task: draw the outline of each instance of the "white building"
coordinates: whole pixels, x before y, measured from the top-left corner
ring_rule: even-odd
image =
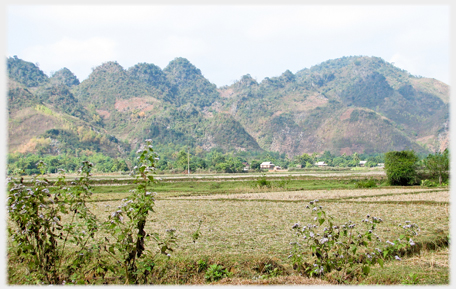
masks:
[[[264,162],[260,164],[260,169],[274,169],[275,165],[273,163],[269,162]]]

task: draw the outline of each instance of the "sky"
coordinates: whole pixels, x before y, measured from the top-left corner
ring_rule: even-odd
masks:
[[[265,77],[277,77],[287,70],[295,73],[330,59],[358,55],[379,57],[415,75],[437,79],[450,84],[450,5],[287,5],[83,5],[79,6],[61,5],[15,5],[13,1],[6,9],[6,57],[15,56],[21,59],[35,63],[49,76],[63,67],[70,69],[81,81],[87,78],[94,68],[108,61],[116,61],[125,69],[140,63],[153,63],[163,69],[176,57],[184,57],[197,67],[208,80],[218,86],[230,85],[247,73],[261,82]]]

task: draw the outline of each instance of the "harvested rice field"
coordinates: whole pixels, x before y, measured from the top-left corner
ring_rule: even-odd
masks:
[[[372,188],[356,188],[356,179],[335,179],[287,180],[282,183],[276,177],[268,187],[255,186],[255,180],[237,181],[217,181],[167,182],[156,186],[154,212],[148,215],[145,232],[165,237],[167,230],[174,229],[177,239],[170,256],[156,259],[157,268],[151,278],[153,284],[176,284],[193,285],[204,284],[227,285],[278,285],[381,284],[386,285],[409,284],[449,284],[449,245],[450,193],[448,187],[391,187],[384,185]],[[381,244],[397,240],[404,232],[403,225],[416,224],[419,228],[419,235],[412,237],[417,249],[403,254],[400,262],[394,259],[386,261],[384,266],[373,265],[369,275],[361,275],[342,281],[323,276],[310,278],[297,271],[289,258],[293,242],[299,241],[291,228],[295,225],[306,226],[316,223],[311,209],[305,208],[314,200],[318,200],[318,204],[334,224],[343,225],[350,221],[356,224],[354,231],[357,235],[370,229],[370,225],[362,222],[369,216],[383,219],[374,230]],[[98,185],[87,206],[99,221],[104,221],[124,204],[133,185]],[[217,281],[209,282],[206,275],[210,266],[220,265],[228,273]],[[16,266],[15,278],[23,278],[27,273],[20,263],[9,266]],[[100,231],[96,236],[97,240],[103,241],[110,236]],[[117,284],[122,277],[112,276],[108,284]],[[156,246],[151,239],[147,244],[146,250],[155,250]],[[266,265],[273,270],[266,274]],[[75,248],[69,244],[67,248]]]
[[[376,202],[392,201],[405,202],[416,201],[439,202],[450,202],[450,191],[431,191],[429,192],[422,193],[406,194],[402,194],[385,196],[357,198],[351,199],[351,201]]]
[[[221,199],[234,199],[257,200],[298,200],[302,201],[318,199],[322,200],[329,199],[341,199],[357,197],[364,197],[382,195],[403,195],[407,193],[428,192],[437,190],[431,188],[427,189],[419,188],[396,188],[392,189],[359,189],[327,190],[313,190],[297,191],[275,192],[255,193],[233,194],[218,194],[198,196],[192,196],[176,197],[176,199],[204,199],[208,200]]]
[[[148,230],[155,232],[163,232],[167,229],[176,229],[179,239],[176,254],[199,256],[209,255],[214,256],[244,256],[248,255],[267,256],[272,254],[285,261],[290,249],[288,245],[292,239],[291,226],[296,223],[306,224],[311,222],[309,210],[305,209],[308,201],[318,199],[328,214],[334,217],[335,222],[343,223],[348,221],[359,222],[368,214],[384,219],[382,230],[378,233],[384,240],[397,238],[401,232],[396,228],[407,220],[420,225],[421,233],[417,240],[431,238],[437,234],[449,233],[449,191],[445,189],[429,189],[416,187],[414,188],[386,188],[276,192],[241,194],[219,194],[204,196],[196,196],[176,197],[156,200],[155,212],[150,219]],[[100,218],[104,218],[121,204],[121,199],[111,201],[100,201],[90,204],[91,208]],[[201,238],[194,243],[191,236],[195,231],[201,219]],[[439,202],[438,205],[407,203],[416,200]],[[397,203],[376,203],[380,201],[397,201]]]

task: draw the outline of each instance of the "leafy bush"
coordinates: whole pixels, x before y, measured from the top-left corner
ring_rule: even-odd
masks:
[[[432,177],[434,177],[438,178],[440,184],[447,181],[449,177],[449,149],[444,149],[446,150],[442,153],[438,152],[434,154],[429,154],[425,160],[424,158],[424,164],[427,170],[428,170]]]
[[[261,187],[259,188],[265,187],[270,188],[271,186],[271,182],[267,180],[265,175],[264,175],[256,181],[255,184],[256,187]]]
[[[169,258],[173,250],[171,246],[176,243],[175,229],[168,229],[165,237],[161,237],[158,233],[149,233],[145,230],[148,213],[153,211],[154,201],[154,193],[150,192],[150,186],[156,182],[151,174],[155,169],[156,155],[153,150],[150,140],[146,140],[146,146],[138,151],[138,164],[133,171],[137,187],[104,222],[99,221],[86,205],[92,194],[89,179],[92,163],[85,161],[79,169],[81,176],[68,184],[62,169],[56,182],[52,184],[43,176],[47,170],[44,162],[40,161],[37,165],[41,172],[41,177],[34,177],[31,187],[24,186],[22,180],[8,179],[8,213],[12,224],[7,229],[12,241],[8,249],[9,255],[27,266],[27,282],[39,284],[64,284],[68,282],[79,284],[92,283],[100,277],[102,281],[107,272],[111,272],[129,284],[147,283],[151,272],[154,268],[159,254]],[[147,242],[152,239],[158,246],[157,251],[153,251]],[[104,235],[104,239],[96,239],[95,234],[100,232]],[[198,239],[200,226],[196,233]]]
[[[121,264],[123,273],[126,279],[126,284],[137,284],[141,281],[147,283],[147,278],[154,266],[154,261],[157,255],[147,249],[146,242],[151,238],[155,240],[159,247],[159,253],[163,254],[170,258],[171,245],[175,243],[174,229],[167,230],[168,235],[165,239],[161,239],[158,233],[154,233],[150,234],[145,231],[147,219],[149,212],[153,212],[153,207],[155,202],[154,193],[149,191],[150,187],[155,181],[153,176],[151,175],[155,169],[155,161],[159,159],[153,150],[150,140],[146,140],[146,145],[141,149],[137,151],[139,163],[139,166],[135,166],[132,173],[135,173],[135,181],[138,185],[136,190],[132,190],[130,196],[122,200],[121,206],[109,216],[107,221],[102,224],[107,233],[114,239],[112,242],[108,240],[109,244],[105,249],[115,260]]]
[[[361,181],[356,182],[355,187],[358,188],[368,188],[377,187],[377,184],[375,180],[374,179],[370,179],[368,180],[363,180],[365,181],[359,180]]]
[[[402,186],[415,184],[417,181],[417,173],[416,171],[418,158],[413,150],[408,151],[393,151],[385,153],[385,168],[388,181],[392,185],[400,185]]]
[[[217,264],[212,264],[208,269],[205,274],[205,279],[210,282],[217,281],[223,278],[229,277],[233,274],[230,272],[225,268],[221,265]]]
[[[46,170],[46,164],[40,160],[38,166],[43,175],[34,178],[30,188],[13,179],[8,179],[8,208],[9,218],[15,225],[8,227],[8,232],[12,239],[12,244],[9,250],[16,253],[16,255],[28,269],[30,277],[37,282],[45,282],[51,284],[57,284],[62,282],[62,272],[72,276],[73,280],[78,278],[78,270],[88,262],[92,253],[98,251],[95,245],[89,245],[98,229],[98,225],[95,217],[86,206],[86,202],[91,195],[89,183],[89,175],[92,164],[84,161],[78,172],[83,175],[76,179],[71,186],[65,186],[65,176],[61,173],[57,182],[52,184],[43,177]],[[70,252],[65,251],[70,242],[75,249]],[[70,221],[63,223],[62,219],[66,214]]]
[[[302,227],[298,222],[292,226],[296,240],[290,243],[292,247],[290,258],[294,268],[306,276],[330,276],[339,282],[368,275],[373,264],[379,264],[382,268],[385,260],[393,257],[400,261],[399,254],[403,253],[408,247],[416,245],[410,237],[417,235],[420,227],[407,221],[405,226],[401,226],[405,232],[394,243],[387,240],[385,245],[374,231],[379,224],[383,222],[382,218],[373,217],[368,214],[365,219],[361,220],[361,225],[349,221],[342,224],[334,224],[332,217],[327,214],[323,207],[317,205],[318,200],[313,200],[306,208],[310,210],[313,221]],[[366,228],[357,229],[362,226]]]
[[[426,187],[437,187],[437,184],[434,182],[427,179],[423,180],[421,180],[421,186]]]

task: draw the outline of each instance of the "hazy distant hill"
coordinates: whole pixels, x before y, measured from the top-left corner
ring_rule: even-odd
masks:
[[[35,64],[15,58],[8,58],[9,151],[29,151],[48,148],[51,154],[63,150],[85,149],[105,152],[110,155],[123,155],[148,137],[161,144],[177,143],[209,149],[218,147],[224,150],[267,150],[285,153],[291,156],[328,150],[333,154],[370,153],[411,148],[421,153],[442,149],[448,146],[449,118],[449,86],[434,79],[416,77],[376,57],[362,57],[352,56],[327,61],[315,66],[301,70],[294,74],[287,70],[281,76],[265,78],[260,83],[247,74],[231,85],[218,88],[203,76],[200,70],[184,58],[175,58],[163,70],[154,64],[140,63],[126,70],[116,62],[107,62],[95,68],[88,78],[80,83],[70,70],[63,68],[49,78]],[[49,149],[45,140],[59,149]]]

